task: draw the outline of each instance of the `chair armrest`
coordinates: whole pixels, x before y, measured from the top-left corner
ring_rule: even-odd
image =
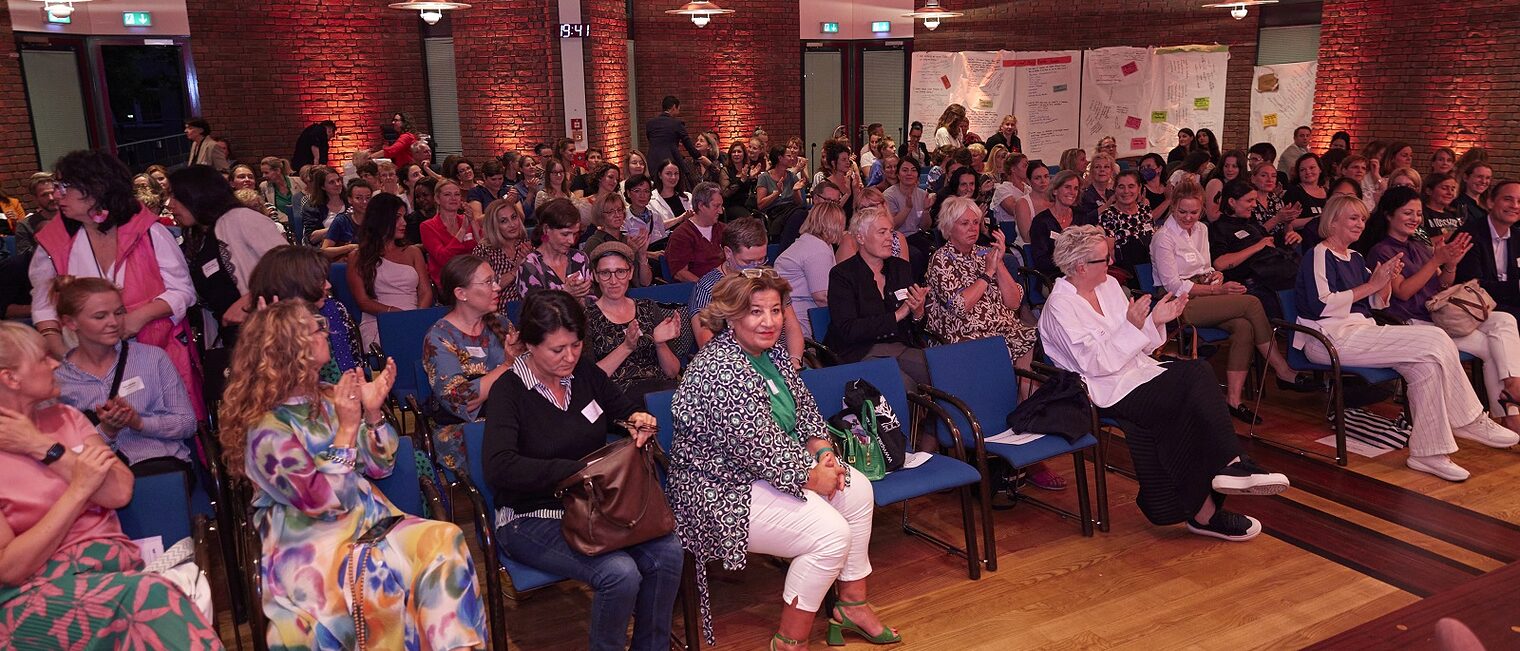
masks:
[[[1314,329],[1298,324],[1279,319],[1271,319],[1272,324],[1276,330],[1287,330],[1297,333],[1301,333],[1311,337],[1318,341],[1326,350],[1330,359],[1330,365],[1335,373],[1339,374],[1341,366],[1336,348],[1330,340],[1322,333]]]
[[[907,397],[910,403],[917,405],[926,410],[935,417],[943,421],[949,429],[954,449],[955,458],[962,461],[967,461],[963,439],[959,429],[942,406],[925,394],[921,393],[908,393]],[[981,454],[982,448],[980,437],[978,435],[977,442],[979,457],[984,458]],[[975,420],[968,420],[975,428]],[[915,437],[920,432],[914,432]]]
[[[1041,361],[1036,360],[1031,362],[1031,371],[1037,373],[1047,376],[1053,376],[1056,372],[1061,370],[1054,366]]]
[[[1046,372],[1038,372],[1034,370],[1028,370],[1015,367],[1015,375],[1019,377],[1042,383],[1049,381],[1051,378],[1051,374]]]
[[[1015,276],[1026,276],[1031,279],[1040,283],[1042,287],[1047,290],[1052,287],[1054,280],[1045,273],[1032,267],[1022,266],[1015,270]]]
[[[810,361],[806,358],[811,355],[811,360],[815,365],[809,365],[813,368],[821,368],[838,365],[839,361],[838,355],[824,344],[811,338],[804,339],[805,353],[805,361]]]
[[[467,472],[456,472],[449,468],[439,467],[440,471],[454,476],[456,483],[463,489],[469,500],[475,527],[485,561],[487,571],[493,574],[501,570],[497,555],[499,551],[495,538],[493,523],[494,513],[488,508],[482,495]]]
[[[930,412],[944,420],[949,427],[952,438],[962,456],[957,457],[965,461],[964,445],[961,441],[962,437],[958,427],[954,423],[949,414],[937,401],[944,401],[962,414],[969,426],[976,454],[980,458],[985,459],[985,446],[979,424],[968,406],[959,398],[942,390],[927,384],[919,384],[917,392],[908,394],[911,400],[917,394],[935,406]]]

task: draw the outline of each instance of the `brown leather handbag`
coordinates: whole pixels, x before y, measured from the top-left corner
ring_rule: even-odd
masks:
[[[558,484],[554,494],[562,499],[565,513],[562,523],[562,532],[569,546],[582,554],[593,556],[635,545],[669,534],[674,529],[674,518],[659,481],[656,466],[663,453],[653,437],[641,449],[629,438],[606,445],[582,459],[588,465]]]

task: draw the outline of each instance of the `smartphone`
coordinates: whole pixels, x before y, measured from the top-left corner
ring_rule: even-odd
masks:
[[[356,540],[357,543],[374,543],[384,538],[405,516],[393,515],[385,518],[378,522]]]

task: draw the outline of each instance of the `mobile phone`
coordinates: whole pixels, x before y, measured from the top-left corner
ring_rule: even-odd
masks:
[[[385,518],[378,522],[356,540],[357,543],[374,543],[384,538],[405,516],[393,515]]]

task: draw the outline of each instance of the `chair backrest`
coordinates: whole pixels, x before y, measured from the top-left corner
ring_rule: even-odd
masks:
[[[487,508],[493,514],[496,509],[493,492],[488,483],[483,468],[483,454],[484,422],[471,422],[463,425],[461,431],[467,459],[467,469],[470,479],[479,490]]]
[[[356,323],[362,318],[358,303],[347,282],[347,262],[334,262],[329,265],[328,280],[332,288],[333,296],[345,306],[350,316]]]
[[[978,421],[984,436],[994,435],[1006,429],[1006,417],[1019,403],[1019,387],[1013,364],[1003,337],[994,337],[929,348],[925,350],[932,385],[959,398],[966,403]],[[958,428],[969,437],[970,426],[957,409],[948,409]],[[942,439],[949,436],[940,424]]]
[[[380,342],[385,354],[395,360],[399,368],[408,368],[414,361],[422,359],[423,339],[429,328],[447,313],[448,307],[439,306],[430,308],[378,314],[376,318]],[[403,394],[413,392],[417,389],[413,376],[401,372],[396,379],[395,390]]]
[[[1298,315],[1295,290],[1290,289],[1277,292],[1277,294],[1281,307],[1284,320],[1290,323],[1296,323]]]
[[[1153,268],[1151,263],[1142,263],[1135,265],[1136,279],[1142,292],[1149,294],[1154,294],[1156,289],[1153,273]]]
[[[675,276],[670,266],[668,256],[660,256],[660,275],[668,282],[672,283],[676,282]]]
[[[418,359],[413,361],[412,369],[412,373],[415,390],[415,395],[419,404],[424,404],[432,395],[430,382],[425,370],[423,360]]]
[[[802,374],[802,379],[814,398],[824,419],[842,410],[846,383],[857,379],[864,379],[880,391],[907,431],[909,419],[908,403],[901,373],[895,360],[887,358],[875,358],[855,363],[818,369],[807,369]]]
[[[509,301],[505,306],[506,315],[509,321],[514,325],[520,325],[520,317],[522,306],[522,301]]]
[[[4,250],[7,255],[16,255],[16,238],[13,236],[4,236]]]
[[[773,265],[782,252],[783,248],[780,243],[768,244],[766,251],[766,265]]]
[[[661,303],[686,305],[696,283],[670,283],[629,289],[627,293],[630,298],[639,299],[646,299]]]
[[[1025,276],[1025,288],[1026,300],[1033,306],[1041,306],[1045,302],[1044,289],[1038,277],[1032,274]],[[1032,267],[1034,259],[1032,252],[1032,246],[1025,244],[1022,249],[1025,264]]]
[[[184,538],[191,537],[191,511],[186,484],[186,475],[177,472],[135,477],[132,501],[128,505],[117,510],[122,529],[130,538],[137,539],[160,535],[165,548]]]
[[[379,490],[396,506],[408,514],[421,516],[427,512],[422,499],[420,478],[415,457],[415,450],[412,438],[401,435],[395,457],[395,465],[391,474],[383,479],[372,480],[372,484]]]
[[[807,312],[813,336],[813,340],[819,342],[824,342],[826,338],[831,321],[831,314],[828,307],[817,307],[815,308],[810,308]]]
[[[646,408],[651,415],[655,417],[659,425],[659,430],[656,436],[662,449],[669,451],[673,442],[673,413],[672,408],[674,392],[669,390],[645,394],[644,399]]]
[[[998,222],[998,226],[1005,236],[1006,242],[1011,246],[1017,239],[1018,235],[1016,222],[1009,221]]]

